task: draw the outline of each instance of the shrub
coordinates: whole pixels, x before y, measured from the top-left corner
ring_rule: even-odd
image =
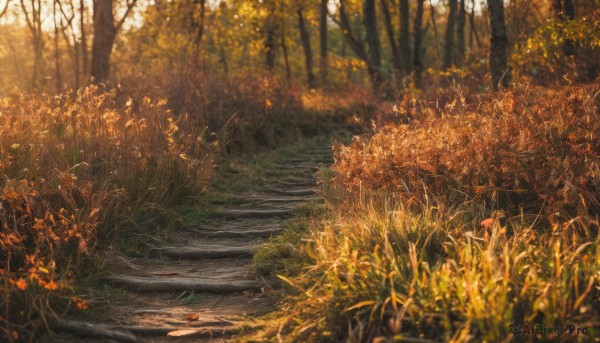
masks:
[[[27,96],[0,99],[0,226],[0,331],[10,340],[33,335],[37,327],[51,319],[55,311],[71,304],[80,309],[88,307],[82,299],[71,298],[75,277],[97,263],[98,246],[124,243],[124,236],[145,235],[145,230],[162,228],[169,219],[167,208],[203,190],[211,175],[215,147],[206,142],[204,135],[205,129],[186,116],[176,117],[166,108],[165,100],[145,98],[137,100],[130,99],[120,106],[115,91],[105,93],[92,86],[79,91],[76,96],[37,97]]]
[[[336,162],[334,166],[339,184],[351,192],[385,189],[407,199],[417,194],[422,198],[427,191],[435,195],[463,193],[481,200],[500,200],[500,205],[517,214],[522,206],[536,214],[542,206],[550,213],[566,211],[571,214],[592,212],[599,213],[600,203],[597,195],[600,188],[600,125],[600,88],[597,84],[585,87],[564,87],[552,89],[522,87],[481,102],[466,103],[464,98],[458,98],[438,115],[437,110],[425,107],[416,110],[423,114],[418,123],[384,125],[371,137],[356,138],[351,145],[339,148],[335,155]],[[458,106],[462,106],[461,114],[446,114]]]
[[[564,77],[568,79],[588,81],[592,81],[600,75],[600,35],[600,22],[597,18],[598,9],[596,15],[589,13],[589,17],[565,22],[550,21],[546,24],[539,27],[531,37],[518,44],[512,56],[512,62],[519,71],[542,81],[555,80]],[[573,47],[573,56],[566,56],[563,48],[568,40]]]
[[[598,192],[600,156],[599,123],[600,87],[596,85],[577,87],[535,88],[527,85],[498,95],[468,93],[459,87],[440,90],[441,103],[430,94],[408,93],[399,107],[374,121],[371,136],[356,137],[349,146],[337,145],[335,154],[334,172],[323,188],[329,206],[319,225],[313,226],[301,253],[310,257],[310,263],[299,276],[287,279],[286,299],[278,312],[264,322],[265,329],[257,339],[277,335],[286,341],[301,342],[341,341],[359,342],[434,341],[472,342],[527,341],[586,341],[597,335],[600,302],[600,237]],[[524,324],[548,328],[578,327],[588,334],[568,335],[555,334],[512,336]]]
[[[200,123],[205,123],[212,132],[219,133],[222,141],[227,142],[226,150],[246,153],[264,147],[274,147],[284,141],[291,141],[304,135],[299,124],[312,123],[302,110],[302,105],[298,92],[292,89],[282,80],[276,77],[268,76],[258,77],[247,72],[228,77],[195,70],[188,66],[182,66],[174,71],[147,76],[144,85],[155,85],[151,90],[139,85],[139,79],[134,82],[124,82],[125,87],[136,94],[153,94],[157,96],[166,96],[169,100],[169,107],[176,113],[186,113]],[[164,75],[170,75],[166,79]]]

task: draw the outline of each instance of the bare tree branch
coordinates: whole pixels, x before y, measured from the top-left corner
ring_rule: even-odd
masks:
[[[33,25],[32,20],[29,15],[29,13],[26,7],[24,0],[20,0],[20,4],[28,26],[29,28],[32,32],[35,30]]]
[[[345,4],[343,0],[340,0],[338,10],[340,17],[339,25],[342,29],[345,38],[348,44],[360,59],[366,61],[368,60],[365,48],[362,42],[358,40],[351,30],[350,22],[345,9]]]
[[[137,2],[137,0],[130,0],[132,1],[127,1],[127,8],[122,18],[120,19],[115,27],[117,33],[119,32],[122,27],[125,20],[126,20],[130,13],[133,8]]]
[[[10,0],[7,0],[5,5],[1,12],[0,13],[0,18],[1,18],[7,13],[10,2]]]

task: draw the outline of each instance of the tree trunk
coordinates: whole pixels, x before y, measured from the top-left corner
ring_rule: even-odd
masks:
[[[56,16],[57,16],[57,4],[55,0],[53,2],[53,13],[54,35],[54,47],[55,69],[55,82],[56,92],[59,93],[61,89],[62,80],[61,79],[60,61],[59,38],[59,29]]]
[[[42,11],[42,5],[41,0],[33,0],[29,1],[30,7],[28,8],[24,0],[21,0],[20,3],[27,26],[30,31],[32,39],[32,45],[34,56],[34,61],[31,82],[31,89],[37,89],[39,80],[42,79],[44,67],[43,66],[44,61],[43,56],[43,49],[44,45],[42,27],[42,19],[41,15]]]
[[[201,49],[200,45],[201,45],[203,35],[204,31],[205,11],[205,6],[206,0],[193,0],[194,10],[192,13],[195,13],[197,7],[199,7],[199,20],[197,23],[194,17],[192,21],[195,31],[194,45],[193,60],[193,66],[194,68],[198,67],[199,57]]]
[[[267,69],[272,70],[275,68],[275,61],[276,57],[275,50],[275,31],[273,27],[269,27],[267,31],[267,35],[266,35],[264,44],[265,54],[265,60]]]
[[[367,54],[365,47],[362,41],[357,38],[352,32],[350,22],[345,9],[345,4],[344,0],[340,0],[338,10],[340,18],[340,25],[347,44],[353,51],[367,66],[368,73],[374,89],[377,93],[381,88],[383,80],[381,70],[377,31],[375,26],[375,30],[367,30],[367,40],[371,35],[371,44],[375,44],[375,47],[371,49],[371,53]],[[373,6],[364,13],[371,12],[370,16],[371,18],[366,20],[371,25],[375,24],[374,18],[374,1],[371,1]],[[342,47],[342,56],[345,57],[345,44]],[[351,74],[351,69],[348,69],[348,80]],[[372,37],[375,33],[375,39]],[[362,23],[366,23],[364,19]],[[373,53],[375,50],[376,54]]]
[[[0,12],[0,18],[5,17],[3,16],[7,14],[5,13],[8,13],[8,9],[10,4],[10,1],[6,1],[4,7]]]
[[[575,19],[575,9],[574,5],[573,0],[564,0],[564,16],[566,20],[571,21]],[[574,41],[571,39],[566,39],[563,46],[563,52],[568,56],[573,56],[575,53],[575,48]]]
[[[94,29],[94,37],[92,47],[92,59],[91,74],[94,83],[98,84],[107,82],[110,70],[110,59],[116,35],[116,30],[114,22],[113,9],[113,5],[112,0],[94,0],[94,7],[93,17]]]
[[[475,18],[475,1],[477,0],[472,0],[472,6],[470,14],[470,46],[472,49],[472,38],[474,37],[478,48],[481,48],[481,43],[478,32],[476,27]]]
[[[457,37],[457,50],[456,63],[462,67],[464,63],[465,54],[466,52],[465,35],[466,17],[465,0],[460,0],[458,12],[457,29],[456,33]]]
[[[494,90],[499,90],[500,86],[504,88],[508,87],[510,75],[508,70],[507,59],[507,39],[505,22],[504,17],[504,5],[503,0],[488,0],[489,13],[491,26],[490,53],[490,66],[492,74],[492,86]]]
[[[361,60],[368,64],[369,61],[363,42],[357,38],[352,32],[352,30],[349,19],[345,10],[345,5],[344,0],[340,0],[338,9],[340,17],[340,24],[345,40],[348,45]]]
[[[225,51],[221,46],[219,49],[219,59],[223,66],[223,71],[225,76],[228,76],[229,72],[229,69],[227,56]]]
[[[432,0],[429,1],[430,14],[430,18],[433,29],[434,35],[434,36],[435,58],[438,59],[440,55],[439,51],[439,47],[438,41],[439,43],[439,37],[436,18],[436,11],[435,7],[432,2]]]
[[[395,38],[393,26],[391,21],[391,17],[388,5],[386,0],[381,0],[381,5],[384,16],[384,22],[392,54],[392,64],[394,71],[394,76],[399,80],[402,75],[403,71],[402,64],[402,58]]]
[[[574,20],[575,16],[575,9],[574,5],[573,0],[554,0],[553,5],[555,12],[556,19],[560,22],[564,22]],[[565,39],[563,46],[563,51],[565,55],[570,56],[574,55],[574,44],[573,40],[569,39]]]
[[[563,18],[562,13],[562,0],[553,0],[552,5],[557,20],[562,21]]]
[[[80,13],[80,20],[81,50],[81,54],[82,74],[84,78],[88,78],[89,74],[89,65],[88,50],[86,33],[85,24],[85,0],[80,0],[80,5],[79,9]],[[85,84],[90,80],[84,80]]]
[[[406,74],[410,74],[412,68],[410,38],[410,9],[408,0],[400,0],[400,48],[402,59],[402,63],[404,70]]]
[[[374,88],[376,91],[380,90],[383,80],[381,70],[381,65],[380,42],[378,33],[377,24],[375,0],[363,0],[363,23],[366,33],[366,38],[369,49],[368,61],[369,61],[368,65]]]
[[[455,27],[457,8],[457,0],[450,0],[449,3],[450,6],[448,18],[446,30],[444,52],[443,68],[447,69],[451,67],[455,64],[454,53],[455,46],[454,48]]]
[[[327,83],[328,66],[327,57],[328,53],[327,34],[327,28],[328,6],[328,0],[321,0],[320,9],[319,27],[320,41],[320,71],[321,83],[325,86]]]
[[[275,50],[275,35],[273,30],[269,30],[265,39],[264,45],[265,51],[265,62],[267,69],[272,70],[275,68],[276,57]]]
[[[286,18],[282,17],[281,34],[281,43],[284,60],[284,63],[286,75],[286,80],[289,88],[290,86],[291,88],[291,68],[290,66],[288,53],[287,44],[285,25],[285,19]],[[274,67],[274,60],[273,61],[273,65],[268,69],[273,69]],[[275,60],[275,55],[273,55],[273,60],[274,58]]]
[[[422,25],[424,10],[424,0],[417,0],[417,10],[414,25],[413,31],[414,39],[414,44],[413,65],[417,75],[417,79],[421,73],[423,68],[422,57]]]
[[[574,20],[575,16],[575,10],[574,1],[572,0],[564,0],[564,15],[567,20]]]
[[[302,46],[304,51],[305,59],[305,64],[307,76],[307,84],[309,89],[315,88],[316,84],[316,80],[315,76],[313,72],[313,59],[311,46],[310,41],[310,37],[305,24],[305,20],[301,9],[297,11],[298,19],[298,24]]]

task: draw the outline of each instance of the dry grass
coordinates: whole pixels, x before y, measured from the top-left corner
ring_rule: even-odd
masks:
[[[327,183],[328,213],[313,230],[303,251],[312,261],[299,276],[290,279],[281,310],[264,323],[266,329],[251,340],[275,336],[286,342],[346,341],[353,342],[450,341],[454,342],[549,341],[588,341],[597,336],[600,323],[600,229],[598,218],[599,104],[598,85],[549,89],[520,88],[500,95],[464,96],[464,89],[446,90],[445,106],[427,96],[413,96],[386,120],[382,117],[372,136],[356,138],[350,146],[337,146],[334,177]],[[511,325],[515,323],[551,328],[578,327],[588,333],[512,335]]]
[[[561,87],[557,89],[521,87],[493,97],[486,95],[465,97],[462,92],[455,92],[443,107],[433,106],[426,99],[412,110],[418,114],[407,124],[383,124],[374,135],[357,139],[348,147],[339,147],[334,168],[339,185],[353,193],[363,191],[384,189],[400,197],[408,198],[428,192],[437,195],[456,193],[465,193],[479,201],[493,200],[514,214],[518,214],[522,205],[529,213],[537,213],[543,206],[549,214],[565,210],[571,215],[600,211],[600,136],[600,84],[583,87]]]
[[[83,299],[72,298],[73,287],[79,274],[98,264],[99,247],[124,242],[146,242],[154,235],[149,231],[164,227],[171,220],[168,209],[188,196],[202,191],[210,178],[217,144],[208,144],[204,136],[205,127],[185,116],[175,117],[165,106],[166,101],[159,99],[124,99],[123,105],[116,101],[115,91],[105,93],[93,88],[81,89],[75,97],[64,96],[48,97],[24,96],[0,99],[0,188],[0,225],[0,333],[10,341],[32,337],[37,328],[47,323],[57,311],[61,312],[71,308],[85,309],[87,305]],[[135,250],[140,247],[132,245],[128,248]]]
[[[412,338],[460,342],[475,341],[496,342],[511,338],[509,326],[513,323],[535,323],[550,327],[572,325],[589,330],[589,335],[574,338],[583,342],[593,336],[598,324],[598,279],[600,275],[600,253],[597,221],[579,218],[561,227],[558,233],[549,232],[543,233],[515,218],[505,225],[497,223],[486,229],[480,228],[479,223],[485,210],[469,203],[463,208],[448,208],[443,201],[429,203],[395,204],[383,209],[380,205],[364,205],[338,212],[313,232],[308,250],[314,262],[301,277],[292,279],[289,294],[294,294],[288,300],[275,325],[271,321],[269,334],[279,334],[282,341],[313,341],[388,342]],[[562,337],[548,337],[558,341]]]
[[[308,92],[289,86],[285,80],[273,75],[242,72],[227,77],[207,71],[200,71],[185,67],[178,69],[144,76],[143,81],[135,78],[124,80],[124,87],[136,94],[146,94],[152,96],[166,96],[169,100],[169,107],[176,113],[188,113],[189,116],[207,124],[209,130],[218,134],[227,151],[234,154],[255,152],[278,147],[284,144],[293,143],[305,138],[329,134],[339,129],[357,131],[357,127],[351,119],[354,115],[366,116],[373,111],[375,102],[373,96],[367,87],[354,87],[350,90],[337,92],[313,91]]]

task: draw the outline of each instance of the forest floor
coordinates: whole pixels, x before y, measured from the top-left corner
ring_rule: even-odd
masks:
[[[150,247],[143,256],[120,253],[108,254],[106,262],[108,272],[94,286],[96,306],[83,317],[65,321],[58,326],[57,333],[45,339],[52,343],[78,341],[87,336],[86,342],[121,341],[126,342],[162,342],[235,341],[252,327],[252,320],[273,310],[277,302],[281,280],[275,276],[276,272],[299,267],[285,265],[287,257],[294,253],[294,245],[301,243],[301,232],[306,230],[307,219],[318,207],[321,200],[315,172],[332,162],[331,140],[321,137],[253,156],[223,161],[207,200],[181,209],[182,223],[176,228],[169,228],[164,245]]]

